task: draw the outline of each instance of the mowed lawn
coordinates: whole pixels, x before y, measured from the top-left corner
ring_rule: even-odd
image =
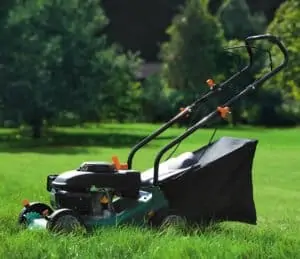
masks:
[[[56,236],[46,232],[34,232],[20,229],[16,224],[18,214],[22,207],[21,202],[24,198],[34,201],[48,202],[48,194],[45,188],[47,175],[75,168],[84,161],[91,160],[111,161],[111,155],[118,155],[121,160],[125,161],[131,147],[140,139],[157,127],[145,124],[129,125],[122,125],[109,124],[86,128],[62,129],[48,141],[41,141],[39,145],[24,141],[20,144],[17,136],[14,141],[10,130],[0,130],[0,258],[160,258],[300,258],[300,129],[269,129],[257,128],[223,129],[218,130],[215,138],[222,136],[232,136],[259,139],[253,170],[255,199],[258,217],[257,226],[234,223],[223,223],[216,227],[203,232],[185,233],[170,231],[161,232],[137,228],[111,228],[101,229],[89,236]],[[146,147],[137,155],[134,164],[135,168],[142,170],[152,166],[154,157],[158,150],[172,138],[178,135],[184,129],[171,129],[159,139]],[[182,143],[176,153],[194,150],[207,143],[213,130],[206,129],[199,131]]]

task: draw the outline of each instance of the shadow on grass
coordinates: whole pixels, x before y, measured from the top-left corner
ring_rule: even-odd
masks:
[[[47,136],[33,141],[29,136],[21,136],[13,132],[0,133],[0,152],[17,153],[23,152],[46,153],[52,154],[59,153],[69,154],[84,153],[88,152],[88,147],[105,147],[118,148],[122,147],[131,148],[148,135],[143,135],[134,133],[108,132],[95,133],[87,132],[68,132],[52,131]],[[158,140],[168,140],[173,138],[175,136],[165,136],[156,138]]]
[[[261,127],[256,127],[244,125],[219,125],[221,126],[216,125],[216,127],[208,127],[205,129],[209,130],[213,130],[216,128],[219,130],[217,131],[238,132],[259,132],[266,131],[271,129],[273,128]]]

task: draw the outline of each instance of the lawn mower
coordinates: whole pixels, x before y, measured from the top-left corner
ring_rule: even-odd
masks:
[[[177,156],[161,162],[163,155],[214,118],[226,118],[230,112],[230,106],[236,101],[250,92],[283,69],[288,63],[288,54],[286,49],[278,38],[269,34],[251,36],[245,39],[245,47],[249,55],[249,64],[223,83],[216,84],[210,78],[207,82],[209,89],[205,94],[190,105],[186,107],[166,123],[132,148],[126,163],[121,163],[117,156],[112,157],[112,162],[84,162],[76,169],[58,174],[47,175],[46,188],[50,195],[50,205],[40,202],[23,201],[23,207],[18,218],[18,223],[30,229],[47,229],[51,231],[72,231],[77,228],[90,229],[97,227],[130,224],[157,226],[182,220],[193,223],[200,224],[207,222],[236,221],[255,225],[257,220],[255,204],[253,196],[252,175],[252,166],[258,140],[241,138],[223,137],[191,152],[185,152]],[[237,78],[251,67],[253,62],[252,46],[254,41],[266,40],[278,46],[283,54],[284,58],[281,64],[250,84],[246,86],[225,103],[218,107],[188,128],[185,132],[175,138],[160,150],[155,158],[153,167],[143,172],[133,169],[133,158],[137,151],[181,119],[192,113],[196,107],[205,102],[212,96],[223,91],[233,80]]]

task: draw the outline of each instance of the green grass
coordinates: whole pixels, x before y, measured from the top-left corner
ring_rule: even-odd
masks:
[[[33,232],[19,229],[15,222],[21,207],[21,200],[25,198],[48,202],[48,195],[45,189],[45,177],[50,173],[59,172],[77,167],[82,162],[88,160],[110,160],[112,155],[116,154],[125,162],[131,146],[139,139],[155,129],[156,125],[103,125],[98,127],[66,129],[60,129],[48,139],[36,143],[17,137],[9,130],[0,130],[0,184],[0,258],[160,258],[300,258],[300,129],[271,129],[257,128],[223,129],[218,131],[216,137],[224,135],[260,139],[254,163],[254,188],[258,217],[258,226],[252,226],[235,223],[224,223],[219,226],[204,232],[184,233],[174,231],[158,232],[135,228],[120,228],[102,229],[89,236],[55,236],[45,232]],[[135,167],[142,170],[152,166],[154,156],[159,149],[182,130],[172,129],[139,153],[134,162]],[[207,142],[213,130],[200,130],[182,144],[176,153],[196,149]]]

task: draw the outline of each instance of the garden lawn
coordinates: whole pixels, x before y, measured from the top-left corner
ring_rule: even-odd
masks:
[[[136,228],[114,228],[100,229],[91,235],[57,236],[45,232],[22,230],[17,226],[17,217],[22,207],[21,202],[24,198],[34,201],[48,202],[48,194],[46,188],[46,175],[76,168],[84,161],[91,160],[111,161],[111,155],[118,155],[122,161],[126,161],[129,150],[137,141],[157,127],[145,124],[128,125],[105,124],[98,126],[94,125],[86,128],[69,128],[59,129],[47,140],[41,140],[35,143],[16,135],[10,130],[0,130],[0,258],[149,258],[296,258],[300,257],[300,129],[271,129],[257,128],[221,129],[217,131],[216,138],[224,135],[259,139],[253,170],[254,191],[258,217],[257,226],[234,223],[223,223],[218,227],[203,232],[183,233],[173,230],[162,232]],[[138,153],[134,162],[134,167],[141,170],[152,167],[154,157],[158,150],[173,137],[184,130],[174,128]],[[181,144],[176,153],[194,150],[207,143],[212,130],[200,130]]]

